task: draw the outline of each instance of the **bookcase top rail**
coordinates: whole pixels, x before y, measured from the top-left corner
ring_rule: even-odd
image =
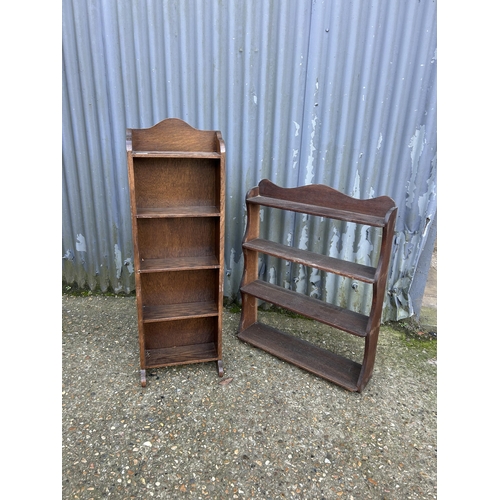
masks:
[[[291,188],[284,188],[277,186],[265,178],[258,186],[250,190],[247,195],[247,203],[254,204],[298,212],[378,227],[384,227],[387,223],[390,214],[396,207],[394,200],[387,196],[382,196],[370,199],[360,200],[344,194],[328,186],[316,184]]]

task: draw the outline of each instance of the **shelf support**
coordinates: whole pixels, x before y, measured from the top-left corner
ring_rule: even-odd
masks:
[[[245,329],[257,322],[258,314],[258,299],[248,294],[241,294],[242,306],[242,311],[239,328],[239,332]],[[245,234],[243,240],[243,244],[253,239],[258,238],[260,230],[260,219],[259,215],[260,209],[260,205],[252,204],[246,202],[247,214],[247,224]],[[243,247],[244,267],[240,288],[251,282],[257,280],[258,276],[258,253],[250,251]],[[249,190],[247,194],[247,199],[258,194],[258,186]]]

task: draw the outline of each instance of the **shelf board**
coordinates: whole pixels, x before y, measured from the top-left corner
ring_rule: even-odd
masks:
[[[295,262],[312,267],[368,283],[374,283],[376,270],[375,268],[343,260],[280,244],[267,240],[257,238],[242,244],[244,248],[275,256],[286,260]]]
[[[132,156],[138,158],[150,157],[157,158],[206,158],[219,159],[223,156],[218,152],[194,151],[132,151]]]
[[[145,350],[146,358],[146,368],[150,368],[183,364],[213,361],[218,359],[217,350],[215,344],[211,343],[199,344],[166,348],[151,349]]]
[[[297,212],[334,219],[377,227],[383,227],[386,223],[384,217],[375,216],[366,214],[329,208],[320,206],[267,197],[259,195],[258,196],[247,198],[248,203]]]
[[[238,333],[238,338],[273,355],[341,386],[351,391],[356,391],[361,368],[360,364],[356,362],[335,354],[330,351],[316,346],[308,342],[258,322]]]
[[[187,303],[153,306],[143,306],[143,319],[144,323],[148,323],[174,320],[190,318],[209,317],[218,315],[218,307],[216,302],[200,302],[196,303]]]
[[[157,207],[151,208],[146,207],[137,209],[136,217],[139,219],[144,218],[161,218],[184,217],[213,217],[220,216],[220,211],[218,207],[212,206],[177,206],[175,207]]]
[[[260,280],[256,280],[242,287],[240,291],[289,310],[316,320],[328,325],[355,335],[361,337],[366,337],[369,317],[325,302]]]
[[[147,273],[169,271],[196,270],[205,269],[217,269],[220,267],[217,259],[215,256],[203,256],[199,257],[183,257],[159,259],[146,259],[141,262],[141,266],[138,273]]]

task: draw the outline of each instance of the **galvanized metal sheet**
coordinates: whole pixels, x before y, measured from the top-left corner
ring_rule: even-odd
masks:
[[[200,129],[221,130],[227,149],[227,186],[225,263],[226,273],[224,294],[231,299],[237,298],[243,265],[241,242],[245,226],[245,192],[265,177],[286,188],[320,182],[362,199],[387,194],[396,200],[399,210],[384,319],[399,319],[412,314],[419,297],[411,297],[413,278],[428,267],[428,251],[424,253],[436,214],[436,5],[432,0],[316,1],[226,0],[216,1],[190,0],[109,2],[102,0],[63,0],[63,280],[94,289],[130,292],[134,289],[133,262],[125,146],[125,128],[147,128],[168,117],[177,117]],[[365,263],[376,262],[378,237],[375,232],[291,214],[277,214],[263,219],[263,231],[269,238]],[[262,260],[261,276],[302,292],[367,313],[370,290],[360,284],[268,258]]]

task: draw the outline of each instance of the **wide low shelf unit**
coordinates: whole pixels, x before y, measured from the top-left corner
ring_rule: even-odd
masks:
[[[242,311],[238,334],[239,339],[352,391],[362,391],[372,376],[374,365],[397,210],[394,200],[386,196],[365,200],[355,199],[325,185],[311,185],[294,188],[282,188],[265,179],[256,187],[249,190],[246,197],[247,215],[247,225],[243,240],[244,270],[240,289],[242,300]],[[277,243],[260,237],[260,207],[268,207],[376,227],[381,229],[381,239],[378,263],[376,268]],[[259,254],[265,254],[367,283],[373,287],[371,311],[368,316],[258,279]],[[262,323],[258,319],[258,301],[267,302],[364,339],[364,354],[362,363],[347,358]]]
[[[219,376],[223,376],[222,353],[222,306],[225,186],[225,147],[220,132],[198,130],[179,119],[171,118],[163,121],[148,129],[127,129],[127,150],[133,238],[140,355],[140,375],[142,387],[146,385],[146,370],[180,364],[216,361]]]

